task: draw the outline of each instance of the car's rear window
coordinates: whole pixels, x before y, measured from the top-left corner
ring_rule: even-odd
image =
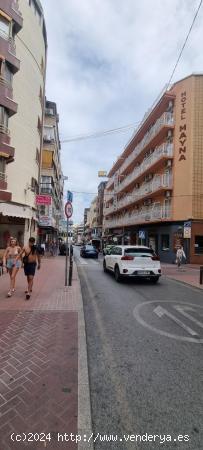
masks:
[[[88,250],[96,250],[96,248],[95,247],[90,245],[86,245],[85,249],[86,248]]]
[[[154,253],[153,249],[141,248],[128,248],[124,250],[124,254],[126,255],[146,257],[150,257],[150,256],[154,255]]]

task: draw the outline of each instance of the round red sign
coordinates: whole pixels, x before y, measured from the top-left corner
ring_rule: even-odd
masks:
[[[73,209],[72,204],[69,200],[65,205],[65,214],[67,218],[71,218],[73,213]]]

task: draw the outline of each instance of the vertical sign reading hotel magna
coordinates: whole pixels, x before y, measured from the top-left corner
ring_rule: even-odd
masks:
[[[181,100],[180,98],[181,104],[181,113],[179,131],[179,161],[182,161],[187,159],[187,135],[186,116],[186,104],[187,100],[186,91],[185,91],[181,93]]]

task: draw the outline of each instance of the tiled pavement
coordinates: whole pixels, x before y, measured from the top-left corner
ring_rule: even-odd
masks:
[[[60,449],[67,448],[71,450],[77,448],[74,442],[64,443],[57,441],[57,433],[77,433],[78,398],[78,318],[80,289],[76,271],[74,271],[73,288],[64,288],[64,258],[57,257],[52,259],[43,259],[41,270],[37,272],[31,301],[24,301],[25,279],[22,269],[17,277],[16,292],[11,298],[6,298],[8,287],[8,275],[6,274],[0,277],[0,450],[14,450],[28,448],[32,450],[46,448]],[[11,433],[20,434],[25,433],[31,442],[12,442],[10,437]],[[47,440],[40,434],[41,442],[33,442],[33,436],[26,433],[45,433]],[[34,436],[38,440],[38,434]]]
[[[198,288],[203,289],[203,285],[200,285],[199,281],[200,265],[184,264],[179,268],[174,264],[166,264],[162,263],[162,270],[163,274],[172,279],[189,285]]]

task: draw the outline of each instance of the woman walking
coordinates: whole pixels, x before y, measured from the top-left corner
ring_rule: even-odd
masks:
[[[16,238],[11,237],[7,247],[3,256],[3,266],[5,266],[10,276],[10,288],[7,295],[9,297],[11,297],[15,290],[15,288],[16,276],[21,266],[21,261],[18,259],[17,261],[16,259],[20,253],[22,251],[21,250],[20,246],[19,246]]]
[[[181,246],[177,249],[176,256],[176,262],[179,269],[182,263],[183,257],[186,261],[186,256],[184,250],[183,251],[183,246]]]

